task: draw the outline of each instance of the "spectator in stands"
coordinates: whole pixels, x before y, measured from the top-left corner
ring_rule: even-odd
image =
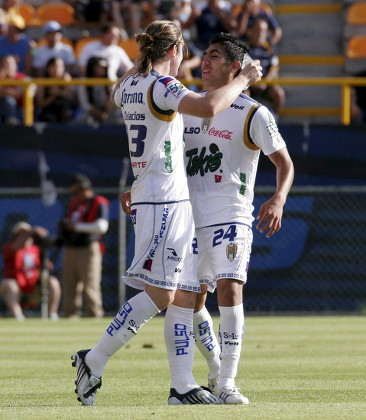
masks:
[[[105,59],[108,64],[108,76],[110,80],[115,81],[128,70],[133,67],[133,63],[123,49],[117,45],[120,38],[120,32],[118,27],[114,24],[109,24],[102,27],[100,39],[86,44],[80,53],[79,60],[79,69],[80,75],[85,76],[87,63],[90,58],[98,56]]]
[[[4,34],[6,34],[6,25],[12,16],[17,16],[22,17],[20,13],[19,12],[18,6],[24,1],[22,0],[3,0],[2,5],[0,9],[0,21],[4,26]]]
[[[62,59],[66,67],[66,71],[72,75],[75,75],[75,64],[76,62],[72,46],[66,44],[62,42],[62,26],[56,21],[48,21],[43,27],[43,33],[46,43],[47,44],[37,47],[34,52],[33,65],[33,74],[40,78],[47,64],[51,58],[58,57]]]
[[[74,115],[76,107],[76,97],[74,87],[70,85],[64,86],[53,85],[51,86],[38,86],[36,94],[36,106],[39,111],[37,120],[52,123],[66,123],[71,121]],[[58,57],[53,57],[47,62],[44,77],[58,79],[67,81],[71,81],[71,75],[65,71],[65,65],[63,59]]]
[[[134,36],[141,28],[141,6],[144,1],[140,0],[111,0],[111,14],[113,22],[120,28],[126,31],[127,36],[130,37]]]
[[[196,44],[203,52],[208,46],[211,38],[218,33],[223,32],[229,33],[236,29],[237,25],[236,21],[231,16],[231,11],[229,7],[221,4],[220,0],[208,0],[206,7],[201,11],[195,8],[192,8],[192,12],[190,17],[183,26],[183,29],[189,28],[194,24],[194,28],[197,32]]]
[[[12,86],[0,85],[0,122],[10,125],[15,125],[19,124],[22,118],[22,111],[24,88],[21,86]],[[20,80],[26,77],[26,75],[17,71],[17,63],[15,57],[11,55],[7,55],[0,59],[0,79],[9,79]]]
[[[81,109],[81,113],[78,119],[78,123],[85,123],[96,126],[102,123],[108,123],[113,124],[118,123],[122,123],[121,114],[112,103],[110,99],[111,91],[111,86],[107,85],[93,85],[89,86],[78,86],[78,99]],[[108,63],[106,59],[99,57],[92,57],[87,61],[86,78],[107,78],[108,72]]]
[[[254,26],[254,22],[257,18],[261,18],[267,22],[269,28],[268,39],[272,45],[276,45],[282,37],[282,30],[279,24],[272,14],[263,8],[261,4],[261,0],[244,0],[242,8],[238,15],[238,23],[237,32],[238,36],[245,41],[249,40],[251,36],[251,32]]]
[[[175,2],[175,7],[173,11],[173,18],[178,19],[180,23],[182,30],[183,37],[185,41],[192,39],[192,35],[189,28],[185,30],[186,26],[186,25],[194,11],[193,7],[192,2],[191,0],[179,0]]]
[[[25,25],[24,19],[20,16],[16,15],[11,15],[8,20],[6,34],[0,37],[0,59],[6,55],[12,55],[16,57],[17,63],[18,71],[29,75],[30,73],[32,61],[32,52],[36,45],[34,41],[28,38],[23,32]]]
[[[82,29],[87,29],[89,24],[102,25],[106,25],[110,11],[110,0],[62,0],[69,4],[74,8],[76,21],[77,21]]]
[[[0,290],[5,303],[12,315],[18,320],[24,320],[25,318],[22,307],[23,302],[33,303],[35,301],[39,303],[41,291],[41,273],[44,263],[49,269],[53,268],[48,260],[43,261],[44,256],[43,247],[49,231],[39,226],[34,227],[23,221],[16,223],[12,229],[12,240],[3,246],[3,278],[0,285]],[[58,320],[58,310],[61,294],[61,289],[57,278],[52,275],[48,275],[48,307],[49,315],[52,320]]]
[[[268,40],[268,33],[269,29],[266,20],[261,18],[257,18],[254,23],[250,38],[248,42],[249,48],[249,55],[254,60],[260,60],[261,66],[262,66],[263,80],[271,80],[278,77],[279,65],[279,60],[274,48]],[[278,117],[285,103],[285,93],[283,89],[280,85],[269,85],[265,83],[261,83],[259,84],[250,86],[248,94],[259,99],[265,99],[269,100],[271,109],[275,116]]]
[[[89,178],[82,174],[76,174],[72,179],[69,185],[72,196],[65,218],[60,223],[60,239],[64,245],[63,262],[63,275],[64,313],[66,317],[79,317],[82,312],[82,292],[86,299],[86,309],[89,316],[100,318],[103,314],[101,287],[102,261],[102,250],[100,239],[108,230],[109,204],[107,199],[99,195],[95,195]]]

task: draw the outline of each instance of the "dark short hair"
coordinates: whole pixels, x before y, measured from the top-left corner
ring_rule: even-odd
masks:
[[[222,32],[212,37],[209,43],[210,45],[216,43],[221,44],[227,54],[227,58],[229,62],[239,61],[242,62],[245,53],[247,53],[249,49],[247,43],[244,42],[236,38],[230,34],[224,33]]]
[[[91,181],[86,175],[78,173],[80,174],[74,174],[70,181],[69,185],[70,187],[76,185],[78,188],[83,189],[88,189],[92,188],[92,183]]]

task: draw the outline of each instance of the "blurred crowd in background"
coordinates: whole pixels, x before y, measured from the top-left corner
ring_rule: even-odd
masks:
[[[187,81],[200,77],[201,56],[212,36],[220,32],[231,33],[248,42],[252,58],[260,59],[266,79],[277,78],[279,67],[276,45],[283,33],[269,5],[259,0],[244,0],[238,3],[216,0],[201,1],[181,0],[66,0],[62,1],[16,0],[3,0],[0,9],[0,79],[50,78],[71,81],[74,77],[107,78],[112,82],[132,67],[138,55],[138,48],[133,36],[156,18],[173,20],[182,29],[190,54],[182,63],[178,77]],[[91,125],[123,123],[121,113],[112,107],[109,96],[112,85],[75,86],[67,85],[37,86],[34,95],[34,120],[52,123],[86,123]],[[0,123],[12,125],[20,124],[23,118],[24,86],[0,85]],[[276,116],[284,106],[285,96],[283,89],[278,85],[261,84],[245,93],[260,99],[267,98],[269,107]],[[198,86],[192,83],[191,88],[198,90]]]

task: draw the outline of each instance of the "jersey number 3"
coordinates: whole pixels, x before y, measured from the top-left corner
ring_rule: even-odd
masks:
[[[130,129],[130,133],[132,131],[137,131],[137,136],[131,138],[131,143],[136,145],[136,147],[135,151],[131,151],[130,153],[131,157],[140,157],[143,155],[145,146],[145,142],[144,141],[146,137],[147,133],[147,127],[144,125],[131,125]]]

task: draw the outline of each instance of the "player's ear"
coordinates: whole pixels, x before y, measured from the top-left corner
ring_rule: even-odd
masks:
[[[235,73],[239,70],[241,69],[241,62],[237,60],[237,61],[232,62],[232,68],[234,73]]]

